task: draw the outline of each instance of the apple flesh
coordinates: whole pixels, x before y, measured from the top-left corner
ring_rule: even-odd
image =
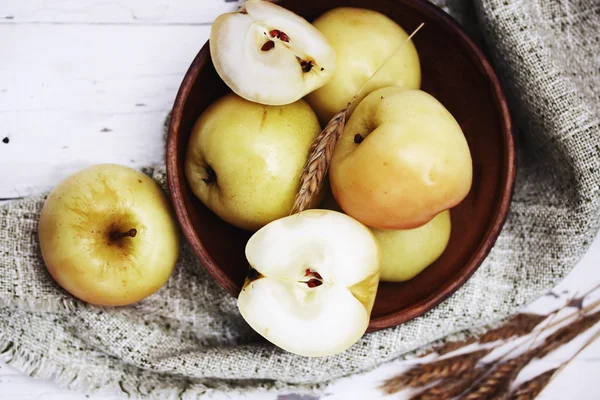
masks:
[[[220,15],[212,25],[210,37],[210,49],[215,69],[226,84],[238,95],[248,100],[262,104],[275,105],[290,104],[300,99],[308,93],[322,86],[330,80],[336,67],[335,52],[323,35],[308,22],[294,13],[274,4],[263,1],[250,0],[245,3],[245,11]]]
[[[48,196],[42,210],[39,223],[39,240],[43,259],[49,272],[59,285],[76,297],[93,305],[118,306],[134,303],[152,294],[164,285],[172,273],[179,254],[179,234],[169,203],[163,192],[153,180],[138,171],[119,165],[96,165],[83,170],[65,179]]]
[[[419,57],[412,41],[405,43],[409,35],[396,23],[384,15],[375,11],[363,9],[343,7],[334,9],[322,15],[313,24],[328,40],[334,48],[337,59],[337,67],[330,81],[321,88],[308,95],[306,99],[317,114],[321,122],[324,126],[335,114],[344,109],[365,83],[399,47],[403,46],[368,83],[355,105],[367,95],[377,89],[390,86],[416,89],[420,87],[421,75]]]
[[[381,254],[381,281],[400,282],[412,279],[439,258],[447,247],[450,238],[451,226],[450,211],[446,210],[421,227],[405,230],[389,230],[371,229],[377,240]]]
[[[185,163],[185,173],[193,192],[206,206],[223,219],[233,225],[248,230],[256,230],[272,221],[290,214],[299,185],[300,176],[307,158],[310,146],[321,130],[314,112],[303,99],[286,106],[268,106],[250,102],[234,94],[229,94],[214,103],[200,117],[193,128],[188,147]]]
[[[426,223],[442,211],[452,208],[464,199],[470,190],[472,178],[472,162],[469,148],[462,130],[452,115],[432,96],[422,91],[391,87],[374,91],[360,103],[350,119],[333,155],[329,175],[333,195],[340,206],[347,214],[370,227],[391,230],[416,228]]]
[[[310,210],[271,222],[252,236],[246,247],[246,255],[252,270],[238,298],[239,311],[250,326],[268,340],[287,351],[304,356],[324,356],[339,353],[352,346],[366,331],[376,294],[380,274],[379,253],[375,239],[369,229],[344,214],[327,210]]]

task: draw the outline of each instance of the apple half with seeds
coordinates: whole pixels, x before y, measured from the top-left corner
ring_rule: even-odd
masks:
[[[268,105],[283,105],[292,103],[326,84],[333,75],[336,63],[335,51],[324,36],[306,20],[290,11],[271,3],[260,0],[250,0],[245,3],[245,11],[224,14],[218,17],[212,26],[210,37],[210,51],[214,66],[221,79],[238,95],[250,101]]]
[[[346,350],[358,341],[367,329],[377,290],[380,273],[380,260],[379,251],[375,238],[368,228],[347,215],[329,210],[308,210],[300,213],[271,222],[253,235],[246,246],[246,256],[251,266],[250,273],[238,298],[238,306],[242,316],[250,326],[269,341],[285,350],[299,355],[312,357],[332,355]]]

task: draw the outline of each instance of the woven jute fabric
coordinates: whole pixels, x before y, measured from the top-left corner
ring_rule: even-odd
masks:
[[[484,47],[503,83],[518,130],[518,172],[515,193],[507,223],[490,255],[476,273],[457,293],[427,314],[400,326],[368,334],[345,353],[325,358],[306,358],[289,354],[260,339],[241,319],[233,299],[211,278],[185,245],[174,274],[164,289],[138,304],[122,308],[98,308],[75,300],[52,281],[42,262],[37,240],[38,218],[45,196],[13,202],[0,208],[0,352],[13,366],[33,376],[53,379],[63,385],[88,390],[111,385],[128,393],[164,395],[179,394],[185,399],[215,390],[242,390],[254,388],[318,389],[331,380],[371,368],[461,330],[481,328],[511,314],[553,286],[569,272],[589,246],[600,221],[600,5],[599,0],[437,0],[437,4],[457,18]],[[165,167],[157,167],[147,172],[164,186]]]

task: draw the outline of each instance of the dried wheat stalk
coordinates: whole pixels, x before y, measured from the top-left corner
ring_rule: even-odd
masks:
[[[419,365],[398,376],[385,381],[381,388],[387,394],[395,393],[407,387],[421,388],[421,391],[412,396],[410,400],[432,400],[456,398],[473,400],[482,399],[532,399],[540,393],[552,379],[560,373],[563,368],[591,343],[600,338],[600,330],[568,360],[557,369],[543,374],[524,383],[511,393],[509,388],[521,370],[534,358],[541,358],[585,332],[600,321],[600,299],[583,307],[584,301],[588,295],[600,288],[599,284],[582,296],[570,300],[547,316],[523,313],[515,316],[504,325],[485,334],[480,341],[484,343],[529,335],[543,321],[548,319],[548,323],[536,331],[537,333],[491,362],[477,367],[478,362],[493,349],[499,346]],[[561,326],[555,332],[548,336],[537,346],[529,349],[519,356],[509,359],[510,355],[527,343],[536,344],[539,333]],[[438,353],[457,349],[471,343],[472,339],[467,339],[462,341],[447,343],[434,350]],[[576,311],[555,321],[554,317],[564,308],[575,308]]]
[[[523,383],[516,388],[509,398],[511,400],[532,400],[536,398],[548,384],[558,369],[556,368],[545,372]]]
[[[455,377],[473,369],[481,359],[491,352],[491,349],[484,349],[469,353],[447,358],[426,364],[420,364],[410,369],[401,375],[384,381],[380,388],[387,394],[391,394],[399,391],[407,387],[421,387],[440,379],[448,377]]]
[[[501,327],[489,331],[480,337],[479,342],[482,343],[488,343],[500,340],[505,340],[514,337],[523,336],[529,333],[543,321],[547,318],[547,316],[536,314],[524,313],[517,314]]]
[[[507,398],[511,384],[519,373],[536,355],[536,351],[528,351],[516,357],[500,363],[486,376],[478,383],[466,391],[462,399],[469,400],[498,399]]]
[[[490,330],[478,338],[472,337],[466,339],[453,342],[447,342],[432,350],[423,354],[422,356],[430,354],[434,352],[440,355],[444,355],[474,343],[487,343],[523,336],[532,332],[532,330],[548,317],[543,315],[528,313],[518,313],[503,325],[497,328]]]
[[[409,400],[443,400],[450,399],[462,393],[470,387],[474,382],[480,378],[489,370],[489,366],[485,364],[485,366],[474,368],[458,377],[449,377],[440,381],[440,382],[412,396]]]
[[[511,384],[515,379],[521,370],[534,358],[541,358],[570,341],[596,324],[600,319],[600,310],[577,320],[573,323],[559,329],[551,335],[546,338],[539,346],[529,350],[521,355],[506,361],[502,362],[484,378],[466,393],[463,399],[468,400],[495,399],[503,399],[509,397]],[[540,382],[544,379],[540,377]],[[543,390],[543,385],[539,390]]]
[[[579,350],[557,368],[545,372],[521,384],[511,393],[510,400],[526,400],[535,399],[557,375],[587,347],[594,342],[600,337],[600,331],[597,331],[592,337],[588,339],[584,345],[579,348]],[[582,334],[586,329],[584,324],[580,328]]]
[[[544,339],[544,342],[538,347],[539,350],[535,358],[542,358],[570,341],[593,326],[600,321],[600,310],[599,310],[577,320],[573,323],[565,326],[559,329]]]
[[[314,198],[320,191],[325,180],[333,154],[336,145],[344,130],[348,107],[335,115],[313,142],[309,150],[309,154],[300,179],[300,188],[296,196],[292,212],[292,214],[301,212],[309,208]]]

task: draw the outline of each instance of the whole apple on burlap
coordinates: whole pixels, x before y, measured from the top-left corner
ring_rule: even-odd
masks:
[[[166,283],[173,270],[179,254],[179,232],[168,201],[163,191],[152,179],[140,172],[124,166],[107,164],[93,166],[78,172],[62,181],[49,195],[42,210],[39,223],[39,240],[43,258],[49,272],[59,285],[78,298],[92,304],[111,306],[127,305],[139,301],[155,292]]]

